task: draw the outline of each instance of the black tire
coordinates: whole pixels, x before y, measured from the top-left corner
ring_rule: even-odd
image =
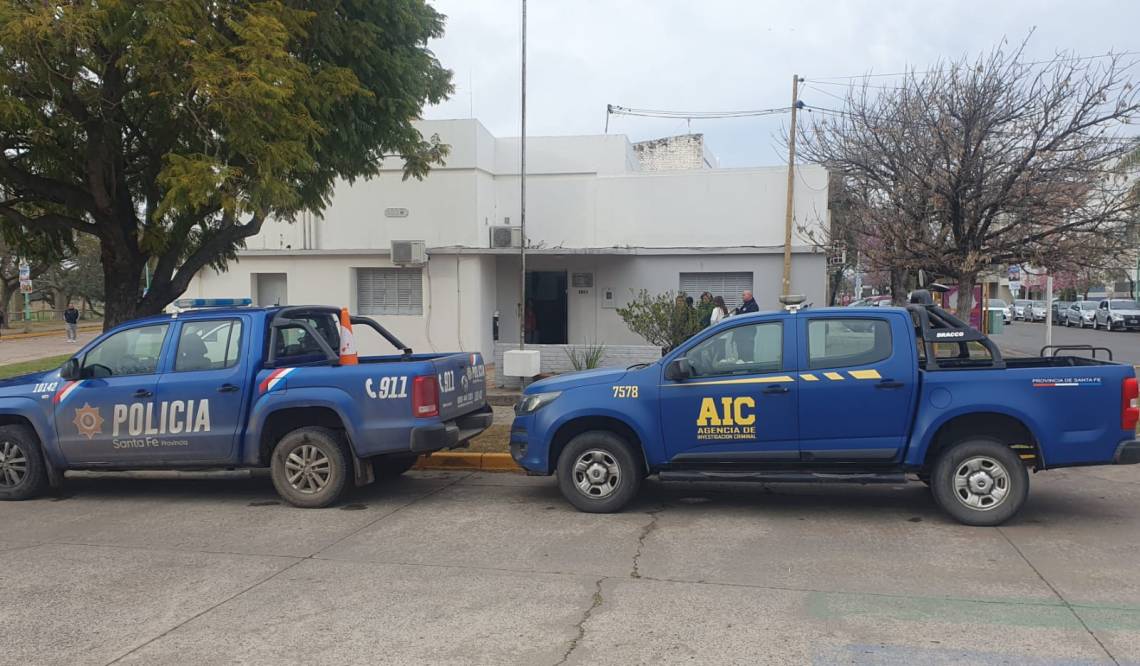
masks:
[[[611,431],[589,431],[576,436],[565,446],[558,459],[556,473],[560,489],[564,497],[580,511],[592,513],[613,513],[621,510],[638,494],[644,474],[640,458],[627,441]],[[592,481],[588,475],[595,470],[601,475]],[[586,463],[587,455],[594,461]]]
[[[347,445],[342,433],[327,428],[311,426],[299,428],[284,435],[275,446],[271,460],[271,479],[280,496],[289,503],[302,508],[320,508],[328,506],[339,499],[352,473],[347,452]]]
[[[996,526],[1002,524],[1019,511],[1028,496],[1029,479],[1025,466],[1015,452],[1004,443],[992,439],[978,438],[963,441],[943,451],[935,464],[931,477],[931,488],[936,501],[941,508],[961,523],[976,526]],[[1005,491],[1000,498],[995,498],[997,491],[1004,487]]]
[[[37,497],[43,494],[48,486],[48,474],[37,435],[29,427],[20,425],[0,426],[0,500],[23,500]]]
[[[398,454],[396,455],[386,455],[372,459],[373,472],[376,479],[389,479],[396,478],[408,471],[414,466],[419,458],[417,454]]]

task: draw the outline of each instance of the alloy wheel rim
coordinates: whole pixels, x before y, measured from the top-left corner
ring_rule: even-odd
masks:
[[[329,484],[332,474],[332,466],[331,461],[319,447],[309,444],[304,444],[291,451],[285,459],[286,478],[291,487],[299,492],[306,494],[315,494],[320,492]]]
[[[21,484],[27,475],[27,456],[17,443],[7,440],[0,443],[0,487],[13,488]]]
[[[960,463],[954,473],[954,496],[963,506],[976,511],[990,511],[1000,506],[1007,500],[1011,487],[1011,478],[1005,466],[995,459],[985,456],[975,456]]]
[[[614,494],[621,482],[621,471],[619,463],[609,452],[599,449],[590,449],[579,456],[573,466],[573,479],[575,486],[580,493],[592,499],[602,499]]]

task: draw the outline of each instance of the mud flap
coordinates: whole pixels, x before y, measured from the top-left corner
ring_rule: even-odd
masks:
[[[354,482],[356,487],[360,487],[368,485],[375,481],[373,466],[370,461],[362,459],[352,454],[354,473]]]

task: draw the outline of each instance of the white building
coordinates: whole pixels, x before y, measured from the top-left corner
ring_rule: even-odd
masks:
[[[445,166],[436,167],[424,181],[402,180],[402,163],[389,159],[381,175],[370,180],[338,184],[323,218],[308,216],[293,223],[269,222],[223,274],[206,268],[189,287],[186,297],[251,297],[259,304],[345,304],[354,312],[374,316],[416,350],[478,350],[490,357],[494,350],[493,316],[499,312],[498,341],[517,344],[521,310],[518,235],[507,228],[519,223],[519,139],[493,137],[477,120],[423,121],[419,127],[424,136],[437,135],[452,148]],[[669,159],[698,167],[668,171],[661,147],[637,151],[624,135],[528,137],[527,180],[527,299],[533,303],[539,343],[605,343],[614,362],[621,360],[622,345],[647,344],[627,329],[615,310],[641,288],[654,293],[682,289],[694,297],[707,289],[735,305],[743,288],[752,288],[762,309],[776,307],[781,284],[787,173],[785,168],[719,169],[701,141],[679,136],[679,142],[701,152],[694,160]],[[792,290],[819,304],[825,300],[825,254],[810,244],[804,231],[827,224],[827,173],[822,167],[800,166],[795,186]],[[424,241],[427,257],[423,265],[396,265],[390,255],[394,241]],[[365,352],[381,349],[380,342],[359,341]],[[638,155],[657,155],[644,169]]]

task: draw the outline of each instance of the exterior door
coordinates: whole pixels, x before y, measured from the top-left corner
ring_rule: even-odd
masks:
[[[904,318],[832,314],[812,316],[809,311],[801,316],[800,387],[799,411],[801,450],[805,461],[830,461],[889,462],[898,458],[906,443],[917,375],[917,359],[912,357],[908,336],[914,333]]]
[[[163,416],[157,438],[162,444],[163,461],[226,462],[233,458],[236,435],[242,428],[244,411],[250,390],[248,384],[251,380],[243,362],[248,344],[246,319],[241,317],[182,321],[177,331],[174,357],[170,370],[162,375],[158,384],[157,407]]]
[[[750,318],[747,322],[704,338],[681,353],[693,368],[691,378],[676,381],[663,379],[659,396],[660,416],[666,452],[673,463],[756,462],[799,459],[797,420],[798,387],[789,368],[794,363],[795,323],[790,319],[760,321]]]
[[[155,418],[154,401],[165,339],[170,326],[164,323],[119,331],[108,337],[86,352],[81,363],[81,379],[65,383],[54,396],[54,415],[57,435],[61,449],[69,464],[90,464],[128,467],[142,463],[150,456],[150,441],[145,433],[147,424]]]

